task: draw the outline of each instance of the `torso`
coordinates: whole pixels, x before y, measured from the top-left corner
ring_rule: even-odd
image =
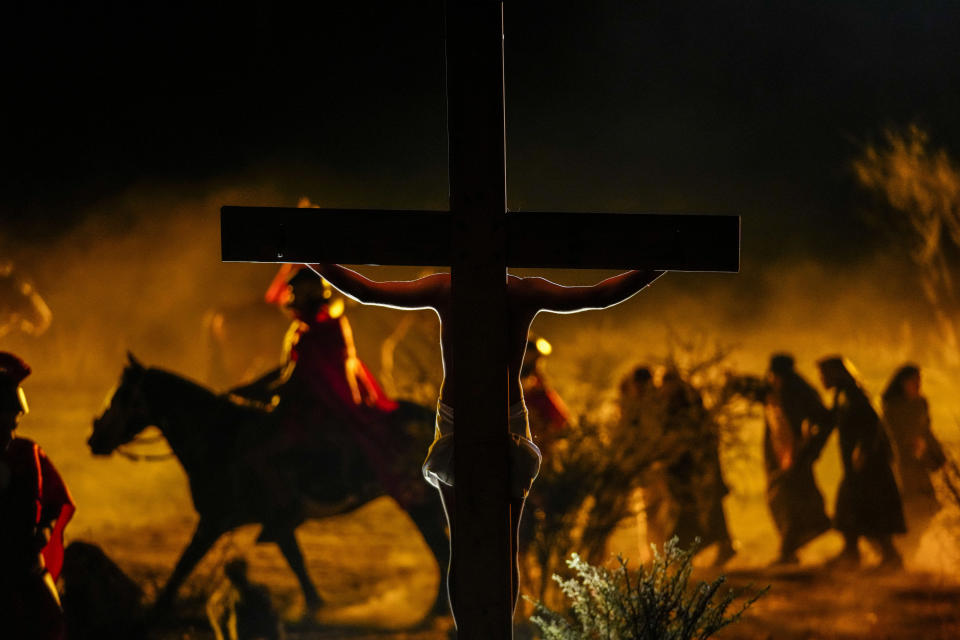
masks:
[[[507,335],[509,383],[508,394],[510,405],[519,402],[523,396],[520,380],[520,371],[528,337],[529,328],[534,318],[540,309],[531,306],[519,290],[520,278],[511,275],[507,277]],[[441,342],[443,358],[444,379],[439,401],[454,407],[455,367],[453,360],[452,314],[450,302],[449,287],[434,307],[440,317],[441,325]]]
[[[15,437],[5,452],[0,452],[0,522],[5,523],[0,529],[0,567],[9,567],[13,564],[20,563],[24,566],[36,564],[38,555],[34,548],[38,511],[39,485],[38,470],[33,442],[27,439]]]

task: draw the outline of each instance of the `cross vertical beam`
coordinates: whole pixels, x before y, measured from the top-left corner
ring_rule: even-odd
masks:
[[[513,580],[511,562],[515,541],[511,538],[507,425],[508,397],[506,266],[527,267],[649,269],[738,272],[740,219],[730,216],[537,213],[510,214],[506,213],[502,2],[498,0],[445,0],[449,150],[450,214],[433,211],[377,211],[223,207],[221,220],[222,258],[226,261],[292,262],[329,262],[402,265],[451,265],[451,321],[442,329],[453,334],[452,358],[446,358],[455,412],[455,498],[452,541],[456,566],[453,582],[460,638],[468,640],[505,640],[512,637]]]
[[[507,445],[508,389],[506,279],[506,210],[502,3],[496,0],[446,0],[446,23],[450,204],[452,216],[452,309],[454,345],[453,363],[457,370],[455,394],[455,496],[453,553],[456,563],[453,585],[457,597],[458,637],[467,640],[495,640],[512,638],[513,581],[510,556],[516,552],[511,539]]]

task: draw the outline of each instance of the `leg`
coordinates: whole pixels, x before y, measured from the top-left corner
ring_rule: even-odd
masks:
[[[455,597],[454,582],[454,562],[452,541],[454,533],[453,528],[453,515],[455,512],[455,495],[454,488],[448,485],[440,484],[439,490],[442,504],[447,520],[450,539],[448,554],[447,577],[447,595],[450,606],[451,613],[454,619],[454,625],[456,628],[456,620],[457,602]]]
[[[722,501],[723,495],[717,491],[710,499],[707,515],[707,520],[703,529],[706,537],[712,538],[718,543],[717,554],[712,566],[721,567],[736,554],[729,532]]]
[[[290,567],[298,579],[303,592],[308,613],[314,613],[323,603],[307,571],[301,551],[293,530],[288,530],[277,535],[276,542]]]
[[[511,534],[512,548],[511,556],[512,572],[512,612],[515,611],[519,595],[519,553],[518,549],[519,539],[519,527],[526,498],[513,497],[510,504],[511,516]],[[450,548],[450,557],[447,574],[448,595],[450,602],[455,625],[456,621],[457,600],[454,583],[455,568],[456,564],[451,543]],[[451,516],[455,509],[454,488],[441,484],[440,494],[447,517],[451,540],[453,536],[453,520]]]
[[[518,602],[520,585],[519,578],[519,529],[526,498],[519,498],[513,497],[510,505],[511,511],[512,545],[512,553],[511,553],[513,589],[512,596],[512,614],[515,614],[516,607]]]
[[[845,570],[855,569],[859,567],[860,561],[860,555],[858,546],[859,534],[848,532],[842,532],[844,537],[844,549],[840,554],[827,562],[827,567]]]
[[[881,562],[878,568],[889,570],[899,570],[903,568],[903,559],[893,543],[891,535],[887,534],[873,537],[872,541],[879,550],[881,554]]]
[[[216,541],[223,533],[222,529],[209,527],[201,518],[190,542],[181,555],[171,575],[154,604],[154,612],[162,613],[169,609],[172,604],[178,589],[194,568]]]
[[[796,544],[792,531],[788,530],[783,536],[781,540],[780,549],[778,558],[774,561],[773,565],[784,565],[799,564],[799,559],[796,552],[800,546]]]

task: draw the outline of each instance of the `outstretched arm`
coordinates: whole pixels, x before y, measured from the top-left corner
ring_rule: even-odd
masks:
[[[430,275],[411,281],[399,281],[377,282],[341,265],[323,263],[305,265],[324,278],[345,295],[362,303],[404,309],[417,309],[436,308],[449,289],[449,275],[444,273]]]
[[[539,277],[523,278],[520,282],[520,291],[524,299],[540,310],[558,313],[572,313],[585,310],[606,308],[627,300],[662,275],[665,271],[644,270],[626,272],[591,286],[562,286]]]

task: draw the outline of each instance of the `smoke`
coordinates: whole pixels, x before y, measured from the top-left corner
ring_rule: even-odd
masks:
[[[128,349],[150,362],[189,372],[198,370],[203,364],[202,318],[208,309],[239,300],[256,300],[274,272],[270,265],[222,264],[219,258],[219,209],[220,205],[275,202],[280,198],[268,188],[249,190],[222,190],[191,198],[160,190],[126,194],[99,204],[76,229],[49,243],[21,248],[13,256],[19,269],[33,279],[54,313],[50,337],[17,345],[34,364],[34,383],[106,388],[118,373]]]
[[[225,204],[275,204],[289,201],[268,184],[246,189],[135,190],[99,204],[74,230],[42,245],[19,247],[11,256],[22,273],[29,275],[53,311],[53,326],[40,339],[6,337],[3,347],[21,354],[36,371],[26,385],[36,411],[25,421],[24,432],[42,443],[68,479],[80,506],[76,530],[99,530],[108,525],[148,524],[168,518],[189,526],[189,498],[182,472],[174,462],[145,465],[117,459],[92,459],[83,442],[104,395],[117,380],[129,349],[145,362],[206,381],[210,358],[203,322],[212,309],[258,308],[271,351],[278,357],[285,318],[261,302],[276,266],[220,263],[218,208]],[[959,441],[960,403],[954,390],[955,368],[943,355],[942,339],[911,262],[892,249],[855,264],[824,264],[808,260],[761,265],[747,258],[740,275],[670,273],[641,294],[613,309],[574,316],[542,314],[532,328],[554,344],[546,372],[575,414],[598,410],[613,400],[620,377],[637,364],[654,363],[666,356],[669,335],[701,336],[731,350],[728,365],[736,371],[762,373],[772,352],[789,351],[796,356],[799,370],[815,382],[814,361],[827,354],[842,353],[857,365],[867,389],[877,396],[894,370],[906,360],[918,362],[924,369],[924,390],[931,402],[934,432],[946,442]],[[762,472],[759,442],[760,424],[748,425],[757,448],[754,473],[727,479],[743,504],[731,509],[732,526],[754,558],[767,552],[749,550],[764,535],[773,535],[762,505]],[[435,389],[440,373],[434,316],[420,312],[418,323],[390,349],[399,388],[415,388],[402,382],[404,363],[418,363],[417,385]],[[382,346],[406,315],[400,311],[352,306],[348,310],[361,356],[378,372]],[[827,459],[817,473],[829,497],[839,478],[839,462]],[[547,276],[569,284],[600,280],[602,273],[549,272]],[[373,277],[414,277],[415,271],[370,268]],[[252,347],[241,340],[230,345],[239,352]],[[322,194],[304,194],[322,203]]]

